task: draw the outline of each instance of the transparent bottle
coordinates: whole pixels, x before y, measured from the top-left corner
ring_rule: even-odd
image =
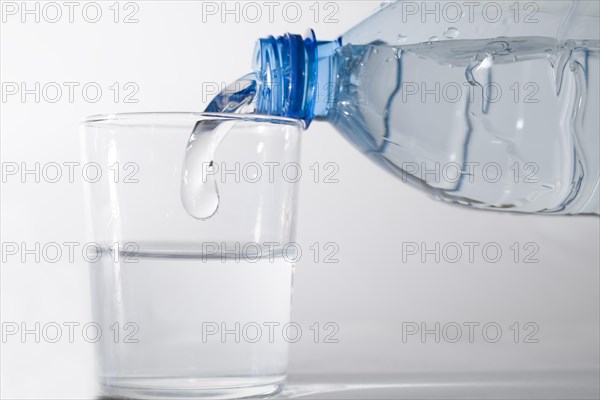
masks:
[[[307,126],[315,119],[328,121],[365,155],[401,179],[426,191],[435,198],[476,208],[535,213],[568,214],[596,214],[600,213],[599,180],[600,175],[599,74],[599,1],[580,1],[516,2],[395,2],[384,5],[380,10],[334,41],[319,41],[311,30],[305,37],[290,34],[260,39],[256,48],[253,74],[248,75],[218,96],[206,111],[252,112],[303,119]]]

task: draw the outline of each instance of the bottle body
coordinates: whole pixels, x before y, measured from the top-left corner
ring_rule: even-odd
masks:
[[[509,23],[493,24],[489,20],[448,27],[447,21],[435,22],[435,8],[429,8],[432,23],[403,26],[412,33],[399,32],[397,21],[410,22],[406,12],[423,20],[423,10],[414,9],[414,3],[396,3],[385,8],[341,38],[342,46],[331,55],[329,83],[333,82],[327,114],[323,116],[367,156],[404,181],[420,187],[437,199],[484,209],[565,214],[578,213],[599,213],[600,129],[598,115],[600,84],[597,11],[584,4],[563,2],[562,6],[537,15],[538,22],[535,26],[515,23],[514,14],[508,14]],[[424,38],[438,31],[439,37]],[[374,40],[362,45],[360,40]],[[394,40],[408,43],[395,45]]]

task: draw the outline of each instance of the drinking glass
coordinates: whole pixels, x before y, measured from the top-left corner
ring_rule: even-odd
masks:
[[[281,390],[286,375],[288,347],[285,330],[290,318],[293,266],[299,254],[295,238],[297,193],[302,123],[291,119],[257,115],[184,113],[140,113],[88,117],[81,125],[88,224],[90,240],[86,246],[90,268],[93,313],[98,335],[99,381],[103,395],[133,398],[237,398],[269,395]],[[195,215],[207,202],[219,205],[213,215]]]

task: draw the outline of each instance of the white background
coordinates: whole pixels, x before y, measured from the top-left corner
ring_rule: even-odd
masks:
[[[296,266],[293,319],[306,328],[315,322],[339,324],[338,343],[328,344],[302,340],[291,347],[290,376],[326,377],[349,373],[364,376],[390,375],[405,381],[409,373],[447,377],[465,373],[476,384],[482,376],[512,373],[526,378],[542,371],[595,377],[599,368],[599,257],[600,227],[598,218],[530,216],[480,212],[437,203],[371,164],[326,123],[316,121],[304,135],[303,164],[305,170],[315,162],[337,162],[339,184],[314,183],[305,178],[301,186],[298,235],[301,244],[333,242],[339,243],[338,264],[315,263],[307,256]],[[321,12],[317,21],[312,2],[301,2],[302,17],[297,23],[287,22],[278,6],[270,23],[266,7],[257,23],[229,16],[203,16],[201,2],[136,2],[138,23],[113,22],[112,2],[99,2],[103,15],[98,23],[88,23],[82,16],[83,2],[75,10],[73,23],[69,23],[66,6],[58,23],[6,15],[1,27],[1,81],[21,84],[79,82],[72,103],[65,88],[62,99],[55,103],[29,95],[23,102],[18,94],[1,100],[1,162],[36,163],[79,161],[78,121],[89,114],[142,111],[202,111],[203,83],[228,83],[249,71],[255,38],[287,32],[302,34],[311,26],[321,39],[334,39],[378,7],[378,2],[337,2],[336,23],[324,23],[325,3],[316,4]],[[33,323],[91,322],[87,266],[84,261],[51,263],[8,257],[1,269],[1,322]],[[6,399],[61,398],[94,398],[93,346],[77,336],[75,342],[37,343],[14,336],[1,345],[1,396]],[[2,242],[80,242],[85,241],[84,212],[81,182],[38,183],[10,177],[2,184],[1,225]],[[496,322],[504,329],[499,343],[487,343],[479,333],[472,344],[464,339],[455,344],[414,339],[402,343],[402,322],[433,323]],[[505,252],[498,263],[485,262],[479,251],[475,262],[436,263],[431,256],[424,264],[416,255],[403,262],[401,251],[403,242],[425,242],[429,248],[451,242],[497,242]],[[538,324],[537,344],[514,343],[509,328],[514,322]],[[538,263],[515,263],[509,245],[533,242],[539,246]],[[132,82],[139,87],[135,103],[115,102],[110,85]],[[89,82],[97,82],[104,91],[96,104],[83,99],[81,87]],[[582,393],[599,393],[596,378]],[[119,20],[132,11],[121,2]]]

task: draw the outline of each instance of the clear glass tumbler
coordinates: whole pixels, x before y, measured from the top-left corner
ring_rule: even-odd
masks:
[[[183,113],[140,113],[88,117],[81,125],[87,208],[91,242],[87,248],[90,267],[94,319],[101,334],[98,340],[100,387],[103,395],[133,398],[239,398],[274,394],[282,388],[287,369],[288,347],[285,332],[290,316],[293,265],[299,253],[295,240],[297,187],[300,175],[299,162],[302,124],[295,120],[254,115]],[[216,202],[219,209],[201,215]]]

